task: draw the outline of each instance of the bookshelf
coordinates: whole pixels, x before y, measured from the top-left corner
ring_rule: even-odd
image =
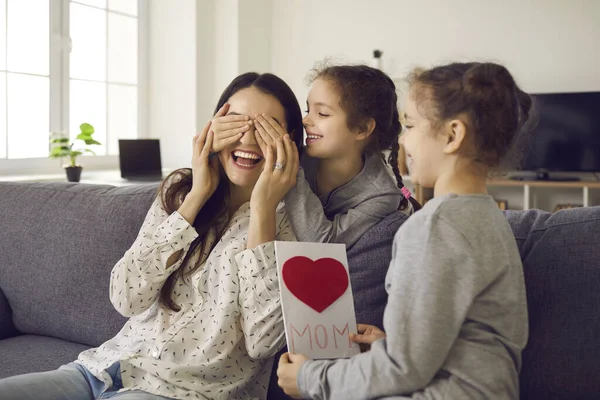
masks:
[[[576,181],[513,180],[508,178],[509,174],[490,178],[487,183],[488,191],[497,201],[505,201],[509,209],[525,210],[535,208],[552,212],[560,205],[567,205],[588,207],[600,205],[600,174],[596,173],[558,173],[557,176],[575,177],[581,180]],[[421,187],[411,181],[406,163],[405,151],[401,145],[398,157],[399,168],[404,180],[416,199],[420,204],[424,204],[433,197],[433,190]]]
[[[571,204],[586,207],[600,205],[600,180],[584,180],[572,182],[548,181],[523,181],[504,178],[490,178],[488,182],[488,191],[498,200],[507,200],[510,209],[526,209],[538,208],[552,211],[560,204]],[[407,175],[404,180],[413,191],[415,197],[422,205],[433,197],[433,191],[412,183]],[[517,207],[511,206],[516,203]]]

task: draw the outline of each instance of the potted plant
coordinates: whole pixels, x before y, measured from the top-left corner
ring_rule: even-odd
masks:
[[[66,172],[68,182],[79,182],[83,166],[77,163],[77,157],[86,152],[95,155],[94,151],[91,150],[86,147],[80,147],[74,148],[77,140],[84,142],[86,146],[93,145],[99,145],[101,144],[92,137],[94,130],[93,126],[88,123],[84,123],[80,125],[80,132],[72,143],[68,137],[51,138],[51,143],[54,145],[51,150],[49,156],[51,158],[58,158],[69,157],[70,163],[64,165]]]

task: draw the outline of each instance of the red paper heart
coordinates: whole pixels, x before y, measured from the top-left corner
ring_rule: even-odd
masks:
[[[297,256],[289,259],[284,264],[282,268],[282,277],[285,284],[292,294],[301,301],[319,313],[326,309],[345,293],[348,287],[349,282],[347,272],[345,268],[338,260],[331,258],[322,258],[314,261],[309,258],[301,256]]]

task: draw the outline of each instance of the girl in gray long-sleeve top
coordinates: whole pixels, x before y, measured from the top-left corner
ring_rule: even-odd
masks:
[[[399,209],[409,213],[420,207],[404,186],[397,166],[398,150],[398,139],[401,129],[397,104],[396,88],[392,80],[380,70],[363,65],[319,67],[313,71],[312,82],[307,101],[307,113],[303,120],[307,136],[305,149],[296,185],[285,198],[286,207],[293,229],[299,241],[345,243],[349,249],[368,230],[384,218]],[[384,162],[383,150],[391,150],[390,160],[396,178],[396,182]]]
[[[395,237],[393,255],[386,280],[386,289],[389,295],[384,317],[385,333],[372,326],[359,326],[359,334],[353,336],[354,341],[370,346],[370,351],[345,360],[307,360],[304,356],[286,353],[281,357],[278,373],[280,386],[291,396],[316,399],[366,399],[379,398],[414,399],[518,399],[521,354],[528,337],[527,307],[521,259],[508,223],[486,190],[486,177],[490,168],[497,166],[528,119],[531,103],[530,97],[520,90],[506,68],[493,63],[461,63],[442,66],[412,76],[406,111],[407,132],[401,139],[407,151],[412,179],[422,185],[434,188],[434,198],[400,228]]]

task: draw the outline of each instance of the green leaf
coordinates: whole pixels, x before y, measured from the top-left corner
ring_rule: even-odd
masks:
[[[70,152],[68,148],[62,147],[56,147],[51,150],[49,157],[54,158],[58,158],[65,157],[69,156]]]
[[[71,151],[70,154],[71,157],[76,157],[82,154],[84,154],[80,151]]]
[[[69,138],[56,138],[51,141],[51,143],[67,143],[69,142]]]
[[[91,135],[83,134],[84,133],[77,135],[76,139],[84,141],[87,145],[100,145],[101,143],[92,138]]]
[[[93,126],[88,123],[83,123],[80,125],[81,133],[82,134],[90,135],[93,134],[95,131],[93,127]]]
[[[92,138],[91,134],[81,133],[76,137],[76,139],[83,140],[88,140],[92,139]]]

